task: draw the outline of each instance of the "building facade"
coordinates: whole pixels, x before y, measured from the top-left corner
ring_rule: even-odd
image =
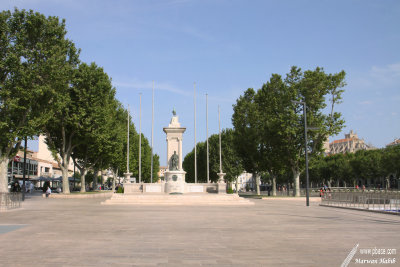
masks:
[[[400,139],[395,139],[394,141],[386,145],[386,147],[394,146],[399,145],[400,145]]]
[[[43,181],[47,180],[51,181],[62,176],[61,168],[58,165],[57,161],[54,159],[45,142],[45,136],[39,136],[38,150],[37,152],[29,150],[27,150],[26,157],[26,172],[25,179],[34,183],[36,187],[40,187]],[[23,178],[24,153],[21,149],[17,154],[9,163],[8,173],[9,183],[13,180],[19,180]],[[72,159],[69,166],[69,175],[72,177],[74,168]]]
[[[374,149],[371,145],[367,145],[363,139],[359,139],[356,133],[354,133],[352,129],[349,134],[345,134],[345,138],[344,139],[336,140],[330,143],[329,146],[329,154],[348,153],[353,153],[359,150],[363,150]]]

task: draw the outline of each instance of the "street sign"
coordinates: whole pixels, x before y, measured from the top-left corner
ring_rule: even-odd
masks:
[[[16,155],[14,158],[14,161],[19,162],[20,162],[20,156]]]

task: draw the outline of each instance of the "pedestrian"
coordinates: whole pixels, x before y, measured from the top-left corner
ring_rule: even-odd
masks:
[[[21,192],[21,187],[18,181],[17,183],[16,181],[15,186],[15,191],[13,192]]]
[[[30,192],[31,194],[34,190],[34,185],[31,181],[30,186]]]
[[[50,186],[49,186],[46,191],[46,198],[48,198],[51,193],[51,189]]]

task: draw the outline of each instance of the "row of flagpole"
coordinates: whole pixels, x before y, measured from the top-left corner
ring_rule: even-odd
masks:
[[[196,85],[194,82],[194,161],[195,179],[195,183],[197,183],[197,155],[196,124]],[[153,144],[154,122],[154,82],[153,80],[152,91],[152,119],[151,142],[151,184],[153,181]],[[206,142],[207,164],[207,183],[211,182],[210,181],[209,176],[209,154],[208,131],[208,94],[206,94]],[[142,93],[139,93],[139,146],[139,183],[141,183],[141,101]],[[128,103],[128,115],[127,138],[127,173],[129,173],[129,136],[130,114],[130,108]],[[221,140],[220,117],[220,106],[218,106],[219,128],[219,147],[220,169],[221,174],[222,172],[222,161]]]

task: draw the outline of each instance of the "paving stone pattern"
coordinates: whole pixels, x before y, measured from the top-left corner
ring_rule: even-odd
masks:
[[[396,248],[400,254],[400,216],[370,213],[358,211],[321,207],[313,200],[310,207],[305,207],[305,199],[288,200],[284,199],[250,200],[256,203],[250,206],[123,206],[114,206],[100,205],[105,199],[46,199],[39,196],[29,196],[21,209],[10,212],[0,213],[0,226],[7,230],[0,233],[0,266],[340,266],[356,243],[365,248]],[[349,266],[359,266],[352,261]]]

